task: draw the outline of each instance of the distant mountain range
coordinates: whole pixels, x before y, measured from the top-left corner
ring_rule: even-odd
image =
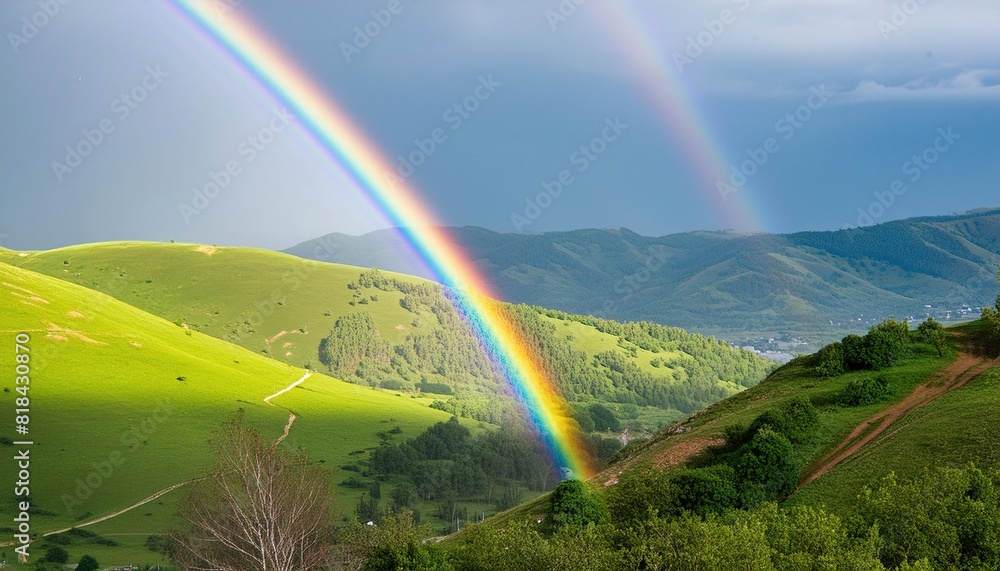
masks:
[[[866,329],[870,322],[889,316],[922,318],[929,313],[942,319],[978,316],[977,308],[995,299],[997,288],[995,268],[1000,262],[1000,209],[982,209],[958,215],[908,219],[842,231],[808,232],[781,235],[696,232],[648,238],[625,229],[590,229],[529,235],[499,233],[476,227],[452,228],[451,233],[477,263],[503,299],[621,320],[648,320],[734,339],[779,333],[806,336],[819,331]],[[334,233],[290,248],[285,252],[302,257],[433,277],[395,230],[382,230],[358,237]]]

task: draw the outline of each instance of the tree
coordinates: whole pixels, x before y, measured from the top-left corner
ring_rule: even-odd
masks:
[[[620,423],[611,410],[602,404],[594,404],[588,408],[594,424],[595,430],[600,431],[617,431],[620,427]]]
[[[982,318],[990,327],[994,341],[1000,341],[1000,295],[998,295],[994,308],[986,307],[984,308],[982,314]],[[1000,268],[998,268],[998,281],[1000,281]]]
[[[451,571],[451,567],[444,559],[443,555],[432,547],[423,544],[422,540],[432,534],[427,526],[419,526],[415,524],[412,512],[405,510],[399,513],[388,513],[378,524],[369,526],[356,521],[339,531],[339,548],[336,559],[337,569],[348,569],[366,571]]]
[[[416,503],[418,499],[417,489],[412,483],[407,481],[399,484],[394,488],[391,495],[392,503],[392,508],[394,512],[399,512],[413,507]]]
[[[43,560],[46,562],[59,563],[63,564],[68,562],[69,554],[64,548],[58,546],[54,546],[49,548],[46,552]]]
[[[89,555],[84,555],[80,560],[77,567],[77,571],[98,571],[100,567],[97,560],[93,557]]]
[[[248,571],[302,571],[322,568],[330,563],[334,517],[332,509],[332,491],[326,471],[310,463],[304,455],[289,452],[264,439],[258,431],[245,425],[242,410],[236,417],[226,422],[209,443],[216,459],[207,476],[193,485],[180,508],[180,515],[187,528],[172,535],[172,557],[180,566],[189,570]]]
[[[763,426],[748,444],[743,446],[735,466],[736,472],[743,484],[744,504],[748,507],[754,507],[763,502],[783,497],[791,493],[794,489],[798,479],[798,466],[794,458],[794,450],[792,444],[786,437],[767,426]]]
[[[900,482],[892,472],[874,488],[863,488],[850,523],[862,530],[876,525],[882,538],[880,558],[887,567],[894,568],[906,561],[918,562],[926,557],[934,569],[954,569],[963,570],[1000,568],[1000,473],[983,471],[970,464],[963,468],[939,468],[927,470],[912,480]]]
[[[944,348],[947,340],[947,334],[943,328],[937,330],[932,333],[930,339],[933,345],[937,351],[939,356],[943,356],[944,352]]]
[[[943,329],[943,326],[932,317],[927,317],[929,318],[918,326],[918,333],[927,340],[930,340],[934,332]]]
[[[872,404],[883,401],[891,395],[891,391],[888,380],[882,376],[860,380],[851,380],[841,393],[839,397],[840,402],[846,406],[862,406]]]
[[[845,372],[845,362],[843,345],[839,342],[835,342],[822,348],[817,354],[817,359],[816,372],[823,377],[833,377],[841,375]]]
[[[679,470],[672,477],[672,481],[676,488],[674,501],[677,509],[677,515],[689,512],[699,516],[705,516],[711,513],[719,514],[737,506],[739,496],[736,484],[736,474],[733,468],[725,464],[720,464],[704,468]]]
[[[893,365],[906,354],[906,350],[909,344],[909,327],[907,322],[887,319],[874,326],[864,337],[851,334],[842,339],[845,366],[850,370],[861,370],[880,369]]]
[[[581,526],[590,523],[599,523],[606,518],[606,510],[598,497],[590,491],[584,483],[575,479],[569,479],[559,483],[553,492],[550,501],[550,513],[552,524],[557,528],[565,526]]]
[[[626,527],[636,525],[657,514],[669,514],[674,505],[675,487],[670,477],[662,471],[650,464],[620,473],[618,484],[607,489],[606,499],[610,516],[613,522]]]
[[[374,497],[369,497],[364,494],[362,494],[355,509],[355,514],[358,520],[362,522],[367,522],[376,520],[378,516],[378,508],[379,500]]]

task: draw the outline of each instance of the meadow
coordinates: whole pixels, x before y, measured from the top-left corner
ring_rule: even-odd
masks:
[[[0,263],[0,311],[4,316],[2,342],[13,351],[15,337],[22,332],[31,336],[30,435],[33,441],[31,490],[33,533],[41,534],[77,526],[128,507],[164,489],[200,476],[211,459],[205,442],[221,422],[243,408],[249,421],[271,439],[280,438],[293,408],[298,416],[285,444],[305,448],[316,460],[335,468],[353,451],[371,449],[379,444],[377,433],[398,425],[404,434],[414,434],[451,416],[427,406],[427,402],[347,383],[316,373],[299,387],[265,404],[264,398],[299,380],[307,371],[161,319],[96,291]],[[179,489],[131,512],[93,526],[93,531],[123,544],[117,547],[78,541],[67,547],[74,558],[91,551],[119,563],[159,560],[143,546],[149,534],[162,533],[173,524],[173,505],[184,489]],[[0,418],[14,418],[15,377],[4,376]],[[0,430],[5,443],[19,439],[7,421]],[[13,495],[4,493],[0,501],[3,513],[13,513]],[[2,464],[4,481],[11,480],[12,462]]]

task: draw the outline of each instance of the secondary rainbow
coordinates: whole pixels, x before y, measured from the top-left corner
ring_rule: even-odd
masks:
[[[543,438],[557,465],[580,479],[594,474],[594,462],[584,435],[570,415],[568,406],[525,340],[521,331],[508,320],[491,289],[470,260],[420,199],[419,195],[406,181],[388,176],[393,170],[365,135],[324,91],[266,36],[236,10],[220,13],[218,3],[189,0],[175,0],[173,4],[192,23],[272,96],[288,107],[325,153],[347,170],[367,197],[397,226],[442,282],[454,290],[457,307],[466,317],[505,374]]]
[[[682,72],[672,53],[665,51],[660,35],[650,27],[657,20],[653,15],[641,13],[639,3],[611,1],[592,4],[600,13],[600,21],[644,87],[644,92],[651,106],[655,109],[670,135],[682,149],[699,180],[701,193],[729,228],[744,231],[760,231],[763,227],[760,218],[752,207],[749,195],[752,191],[749,185],[733,191],[719,185],[729,183],[730,169],[706,119],[691,99],[680,76]],[[683,64],[684,69],[698,65],[696,60]]]

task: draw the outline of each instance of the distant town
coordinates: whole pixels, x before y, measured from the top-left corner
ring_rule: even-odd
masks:
[[[730,346],[749,351],[782,364],[787,363],[796,356],[813,353],[821,347],[818,343],[807,341],[789,334],[779,334],[775,336],[752,337],[735,342],[730,342]],[[923,311],[905,318],[912,328],[931,317],[947,326],[979,319],[983,308],[964,304],[956,308],[939,307],[928,304],[924,306]],[[890,316],[868,316],[862,315],[842,321],[829,320],[829,325],[839,330],[863,332]]]

